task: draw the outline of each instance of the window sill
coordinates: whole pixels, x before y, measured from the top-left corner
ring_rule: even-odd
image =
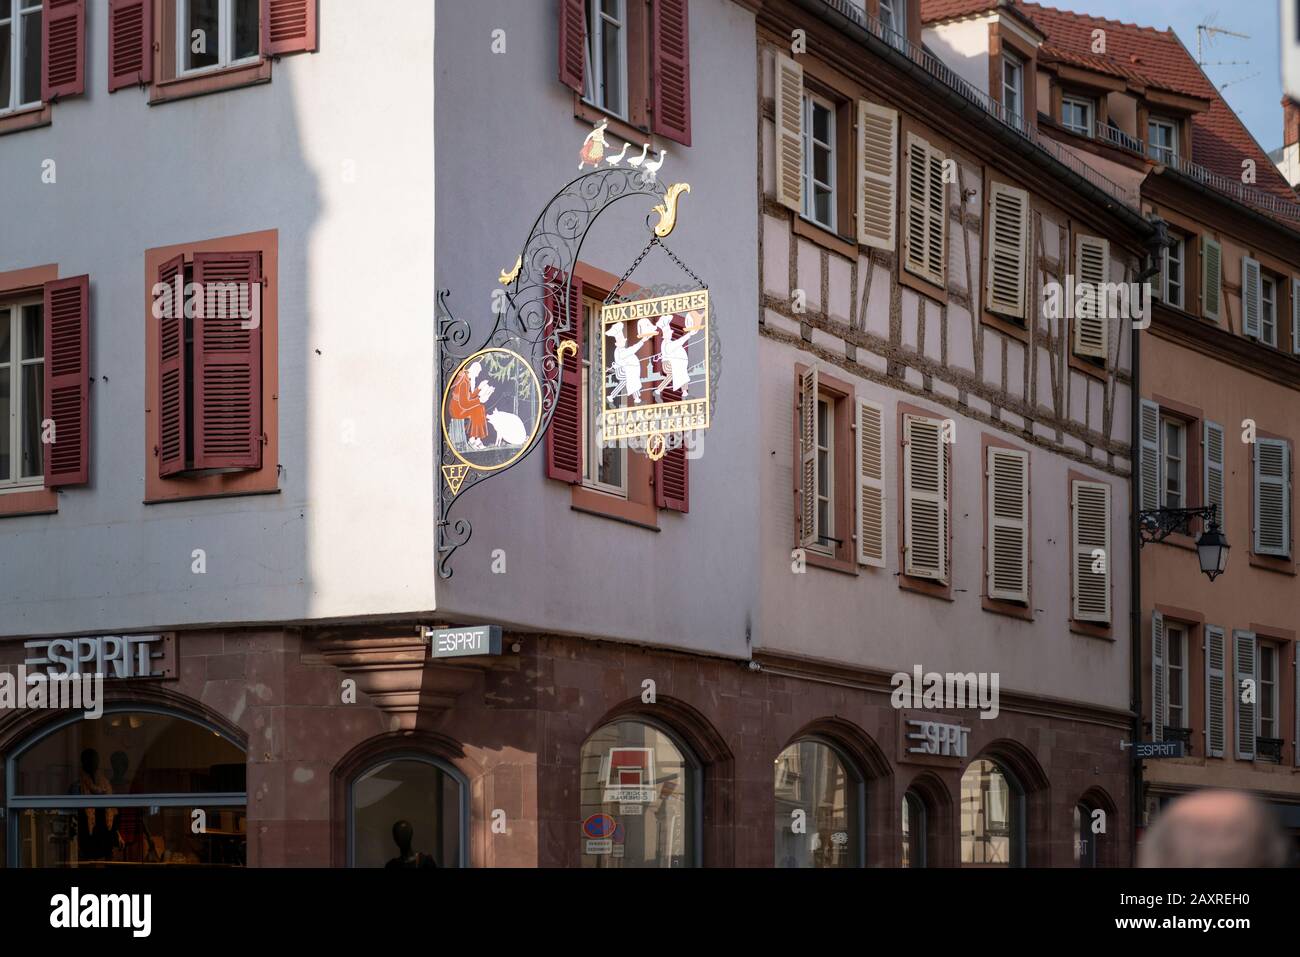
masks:
[[[0,518],[24,516],[58,514],[58,495],[56,491],[38,486],[18,491],[11,491],[0,493]]]
[[[1030,337],[1029,329],[1017,323],[1014,319],[1001,316],[984,309],[981,313],[981,320],[984,325],[1003,333],[1028,345]]]
[[[984,611],[1030,622],[1034,621],[1033,609],[1017,602],[981,596],[982,607]]]
[[[1086,358],[1077,356],[1071,347],[1069,355],[1069,364],[1070,368],[1105,383],[1107,379],[1107,373],[1105,368],[1094,363],[1090,357]]]
[[[0,136],[51,125],[52,110],[50,105],[44,104],[39,106],[26,108],[0,117]]]
[[[654,136],[648,129],[637,127],[630,122],[583,101],[579,95],[574,93],[574,117],[592,126],[603,121],[607,122],[607,129],[615,135],[630,144],[639,142],[648,144],[651,149],[647,156],[654,152],[655,146]]]
[[[1249,555],[1249,564],[1253,567],[1295,577],[1297,574],[1296,565],[1293,559],[1272,556],[1260,555],[1251,551]]]
[[[196,480],[193,487],[184,487],[188,481],[167,479],[163,494],[143,499],[143,505],[150,506],[179,502],[190,502],[217,499],[280,494],[279,487],[263,487],[217,488],[205,483],[201,486]],[[240,473],[240,478],[250,473]],[[262,470],[269,471],[274,475],[274,470]],[[259,472],[252,475],[260,476]]]
[[[856,562],[837,557],[822,551],[815,550],[809,547],[802,547],[806,566],[820,568],[856,577],[858,573],[858,568]]]
[[[658,511],[652,500],[648,502],[639,502],[623,498],[579,485],[572,485],[571,490],[571,508],[576,511],[621,522],[658,532]]]
[[[942,305],[946,305],[948,301],[948,294],[945,286],[938,285],[926,278],[917,275],[908,270],[901,261],[897,272],[899,284],[916,292]],[[900,248],[899,257],[903,258],[903,252]]]
[[[843,256],[851,260],[857,259],[858,251],[857,243],[852,242],[798,214],[791,211],[794,233]]]
[[[943,583],[929,579],[916,578],[905,574],[898,574],[899,588],[919,594],[951,602],[953,601],[952,589],[951,584]]]
[[[180,77],[156,82],[151,89],[149,105],[156,105],[270,82],[272,73],[271,58],[264,58],[260,62],[197,75]]]
[[[1109,624],[1103,624],[1092,622],[1088,622],[1071,619],[1069,625],[1071,633],[1087,637],[1097,638],[1114,642],[1113,626]]]

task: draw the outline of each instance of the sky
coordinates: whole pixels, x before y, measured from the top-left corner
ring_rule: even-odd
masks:
[[[1197,52],[1197,24],[1206,24],[1250,36],[1250,40],[1220,35],[1202,43],[1206,74],[1267,152],[1282,145],[1282,119],[1278,0],[1038,0],[1046,5],[1161,29],[1172,28],[1195,59]],[[1220,61],[1248,61],[1231,65],[1208,65]]]

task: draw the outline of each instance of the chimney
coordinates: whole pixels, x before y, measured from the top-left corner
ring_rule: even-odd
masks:
[[[1282,101],[1284,109],[1284,147],[1289,147],[1300,143],[1300,102],[1287,95]]]

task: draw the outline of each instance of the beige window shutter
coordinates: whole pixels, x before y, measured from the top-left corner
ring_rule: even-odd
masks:
[[[1226,669],[1225,632],[1222,627],[1207,624],[1204,629],[1206,645],[1205,661],[1206,671],[1206,754],[1210,757],[1223,757],[1226,745],[1225,723],[1226,703]]]
[[[1109,335],[1108,305],[1104,287],[1109,280],[1109,244],[1107,240],[1080,234],[1075,241],[1075,283],[1088,284],[1092,293],[1086,297],[1075,296],[1078,303],[1075,311],[1073,348],[1076,355],[1107,359]]]
[[[931,280],[940,286],[945,286],[946,268],[946,240],[947,218],[946,185],[943,178],[945,155],[932,147],[928,147],[929,206],[927,252],[928,269]]]
[[[820,530],[817,526],[817,495],[819,484],[818,467],[818,415],[819,380],[817,371],[815,367],[799,375],[799,416],[800,430],[799,439],[800,461],[800,547],[808,547],[819,544]]]
[[[948,481],[947,468],[947,447],[943,439],[943,423],[939,420],[917,416],[905,416],[904,477],[905,511],[905,573],[911,576],[945,582],[947,578]]]
[[[945,191],[943,181],[943,155],[918,136],[909,133],[907,137],[905,215],[905,246],[904,267],[910,272],[940,286],[944,285]]]
[[[986,295],[986,304],[989,311],[1024,320],[1026,316],[1027,259],[1029,198],[1027,192],[998,182],[992,182],[990,190],[988,212],[989,218]]]
[[[803,107],[803,69],[796,61],[782,54],[775,54],[775,116],[776,194],[777,202],[797,212],[802,210],[803,140],[802,135]]]
[[[1250,257],[1242,257],[1242,295],[1243,335],[1258,339],[1262,334],[1261,274],[1259,262]]]
[[[1207,420],[1204,424],[1204,495],[1203,500],[1204,504],[1217,506],[1217,519],[1220,526],[1225,526],[1225,432],[1221,425]]]
[[[1024,602],[1028,601],[1029,519],[1029,461],[1027,452],[994,447],[987,449],[987,509],[988,527],[987,558],[987,593],[990,598]]]
[[[1140,509],[1156,509],[1161,507],[1160,483],[1161,467],[1161,453],[1160,406],[1152,401],[1141,399],[1139,431],[1140,448],[1139,475]]]
[[[1257,652],[1256,633],[1235,629],[1233,634],[1235,682],[1232,695],[1235,707],[1236,755],[1237,759],[1252,760],[1255,756],[1258,716],[1256,695],[1248,701],[1243,700],[1246,682],[1250,681],[1258,695]]]
[[[1152,741],[1163,741],[1163,731],[1167,721],[1168,698],[1167,693],[1166,648],[1166,635],[1162,613],[1153,611],[1151,629],[1152,684],[1151,713]]]
[[[1285,440],[1257,438],[1254,448],[1254,535],[1253,550],[1256,554],[1286,557],[1290,555],[1290,446]]]
[[[1072,506],[1073,598],[1072,615],[1076,621],[1107,623],[1111,620],[1110,593],[1111,564],[1110,533],[1111,490],[1109,484],[1075,480],[1072,484]]]
[[[874,567],[885,567],[887,542],[885,471],[884,414],[882,405],[860,399],[857,403],[856,431],[858,524],[857,533],[857,552],[859,564]]]
[[[1201,240],[1201,310],[1203,317],[1216,321],[1220,321],[1221,313],[1222,285],[1222,251],[1220,243],[1206,235]]]
[[[858,243],[890,251],[895,248],[897,187],[898,177],[898,115],[896,111],[861,99],[858,103],[858,156],[860,167],[858,198]]]

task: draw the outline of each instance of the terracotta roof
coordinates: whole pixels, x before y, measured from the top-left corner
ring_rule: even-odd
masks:
[[[1003,4],[1003,0],[921,0],[921,18],[923,22],[935,22],[985,12]]]

